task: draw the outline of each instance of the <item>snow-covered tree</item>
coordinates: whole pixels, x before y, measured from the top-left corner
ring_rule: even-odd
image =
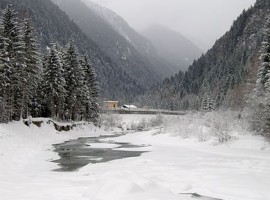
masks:
[[[88,102],[86,104],[86,117],[85,115],[86,120],[88,120],[94,122],[97,126],[99,119],[100,108],[98,102],[99,87],[98,86],[96,73],[91,61],[87,56],[83,56],[83,57],[81,60],[81,64],[84,70],[85,74],[85,83],[89,92],[90,93],[85,93],[90,96],[87,98]]]
[[[270,72],[270,22],[268,19],[267,24],[265,31],[264,38],[262,44],[261,54],[259,60],[260,58],[260,64],[257,75],[256,89],[256,93],[253,98],[253,108],[254,112],[253,119],[253,128],[258,132],[265,135],[265,134],[269,135],[270,127]]]
[[[36,86],[38,85],[40,72],[39,61],[38,44],[36,38],[35,32],[30,23],[30,19],[26,19],[23,23],[22,29],[20,33],[21,34],[20,39],[21,40],[20,45],[20,50],[19,56],[21,57],[14,60],[18,62],[17,76],[19,77],[18,82],[20,86],[17,93],[21,96],[18,100],[20,109],[20,118],[28,116],[30,113],[32,108],[34,108],[33,104],[34,98],[36,94]]]
[[[0,31],[0,114],[0,123],[3,122],[8,122],[9,120],[7,102],[8,104],[8,97],[10,84],[10,80],[11,68],[6,57],[7,45],[6,40],[3,36],[3,27],[1,22]]]
[[[53,44],[48,53],[45,59],[44,66],[43,82],[43,86],[42,90],[44,97],[42,98],[46,101],[44,103],[47,107],[47,114],[45,110],[46,115],[50,117],[63,119],[64,117],[64,105],[66,93],[65,86],[65,80],[63,76],[63,70],[61,62],[58,53],[54,44]]]
[[[210,88],[210,85],[208,80],[205,80],[203,84],[203,90],[204,92],[202,96],[201,103],[201,110],[208,112],[211,111],[215,110],[215,101],[213,97],[213,93]]]
[[[25,67],[25,57],[23,53],[23,42],[21,36],[20,28],[18,24],[18,20],[16,16],[17,13],[12,9],[12,5],[8,5],[6,9],[3,12],[3,16],[1,25],[2,27],[2,36],[6,43],[6,50],[4,55],[4,59],[7,63],[9,69],[4,71],[8,72],[7,76],[10,82],[6,89],[7,96],[8,100],[7,102],[8,110],[10,118],[15,119],[20,118],[23,105],[22,97],[22,88],[24,84],[27,80],[25,79],[23,75]]]
[[[87,96],[86,92],[87,90],[84,85],[85,81],[85,73],[79,61],[79,56],[75,45],[72,40],[71,42],[67,44],[66,49],[66,51],[64,57],[64,76],[66,83],[66,89],[68,98],[66,100],[66,111],[67,117],[68,119],[77,120],[81,120],[83,113],[85,112],[84,109],[85,96]]]
[[[63,120],[81,120],[85,119],[98,125],[100,109],[98,103],[98,86],[95,71],[90,60],[85,56],[80,61],[80,56],[75,45],[72,41],[63,49],[58,43],[53,43],[46,54],[41,55],[38,50],[38,44],[35,30],[31,25],[30,19],[26,19],[22,22],[17,19],[16,12],[12,9],[12,5],[8,5],[2,14],[2,18],[0,21],[0,122],[8,122],[12,120],[18,120],[31,114],[37,117],[51,117]],[[39,62],[42,55],[43,63]]]
[[[258,93],[262,93],[266,92],[270,90],[270,27],[266,29],[264,39],[262,45],[262,47],[260,59],[260,65],[258,70],[257,79],[257,89]],[[269,21],[268,24],[270,23]]]
[[[24,49],[23,47],[25,58],[25,63],[26,67],[24,73],[25,77],[23,78],[27,79],[27,81],[24,86],[23,91],[24,103],[27,107],[27,116],[28,114],[28,106],[30,106],[30,112],[32,108],[34,108],[37,85],[39,84],[40,80],[40,55],[38,49],[38,44],[35,31],[31,25],[30,19],[26,19],[24,20],[22,37],[24,44]]]

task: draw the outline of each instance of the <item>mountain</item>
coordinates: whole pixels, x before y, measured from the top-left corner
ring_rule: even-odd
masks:
[[[142,93],[144,87],[132,78],[107,56],[93,40],[86,36],[78,26],[56,5],[49,0],[0,0],[0,8],[4,9],[8,3],[12,3],[14,8],[19,14],[21,18],[30,17],[36,30],[37,30],[38,36],[41,46],[42,51],[44,51],[51,41],[58,42],[62,45],[67,43],[71,38],[76,43],[81,54],[85,54],[90,57],[96,69],[101,89],[101,98],[106,99],[121,99],[123,100],[129,98],[134,95]]]
[[[144,96],[140,98],[141,104],[156,107],[160,107],[170,109],[201,109],[206,110],[218,108],[222,106],[235,108],[237,109],[245,107],[246,96],[252,92],[255,87],[260,51],[262,44],[265,23],[270,13],[270,4],[269,0],[257,0],[254,6],[242,13],[233,24],[228,32],[224,36],[220,38],[208,52],[193,63],[185,73],[181,72],[174,76],[168,78],[160,84],[154,87]]]
[[[80,27],[82,31],[100,47],[103,52],[111,58],[114,63],[118,66],[141,85],[147,88],[161,80],[161,76],[147,58],[136,49],[128,39],[124,37],[115,30],[111,25],[95,12],[84,4],[81,0],[55,0],[54,1],[63,11],[67,13],[72,20]]]
[[[73,19],[89,38],[93,39],[112,60],[132,77],[140,83],[144,85],[149,86],[175,73],[174,69],[175,67],[164,59],[160,57],[150,41],[138,33],[127,24],[127,22],[114,12],[106,8],[87,0],[83,1],[71,0],[54,0],[55,3]]]
[[[180,70],[186,71],[193,61],[198,58],[202,55],[202,51],[193,43],[188,39],[179,33],[163,26],[159,25],[152,25],[142,32],[143,35],[151,41],[158,53],[161,57],[169,62],[174,66],[175,66],[174,71],[176,74]]]
[[[131,43],[140,54],[148,59],[148,60],[152,65],[153,69],[157,72],[159,76],[163,79],[176,73],[180,69],[175,66],[160,56],[151,41],[130,27],[126,21],[116,13],[109,9],[99,5],[89,0],[82,0],[86,5],[100,17],[110,25],[110,26],[130,43]],[[177,69],[175,72],[175,67]]]

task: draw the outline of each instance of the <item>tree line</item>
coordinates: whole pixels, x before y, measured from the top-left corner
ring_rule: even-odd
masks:
[[[31,24],[30,19],[18,20],[17,14],[10,4],[6,8],[2,13],[2,17],[0,23],[0,122],[8,122],[14,120],[19,120],[30,116],[37,117],[50,117],[60,120],[85,120],[98,123],[100,109],[98,103],[98,97],[99,89],[96,74],[91,61],[86,55],[80,55],[73,41],[68,42],[64,47],[54,42],[53,41],[44,53],[40,51],[36,33]]]
[[[145,95],[141,96],[138,100],[142,105],[146,105],[150,107],[174,110],[191,110],[210,111],[229,107],[237,109],[244,109],[246,97],[241,90],[247,88],[239,88],[245,86],[248,77],[252,72],[254,64],[257,61],[258,51],[260,49],[263,36],[262,32],[264,21],[268,15],[268,10],[269,6],[266,0],[261,0],[248,10],[244,10],[225,35],[218,39],[212,48],[210,49],[192,64],[186,72],[181,71],[177,74],[152,87]],[[240,90],[239,93],[235,91]]]

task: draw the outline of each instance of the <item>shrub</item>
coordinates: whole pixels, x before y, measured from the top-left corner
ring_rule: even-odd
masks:
[[[102,115],[101,122],[102,125],[105,126],[106,129],[111,128],[121,127],[121,123],[122,119],[120,115],[106,114],[107,115]]]
[[[160,114],[154,117],[155,118],[150,119],[149,124],[150,127],[156,127],[161,126],[164,122],[164,116]]]

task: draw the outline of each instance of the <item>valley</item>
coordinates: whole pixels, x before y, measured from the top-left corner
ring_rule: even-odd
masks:
[[[30,0],[0,0],[0,200],[197,200],[270,200],[270,105],[270,0],[201,1],[181,0]]]

